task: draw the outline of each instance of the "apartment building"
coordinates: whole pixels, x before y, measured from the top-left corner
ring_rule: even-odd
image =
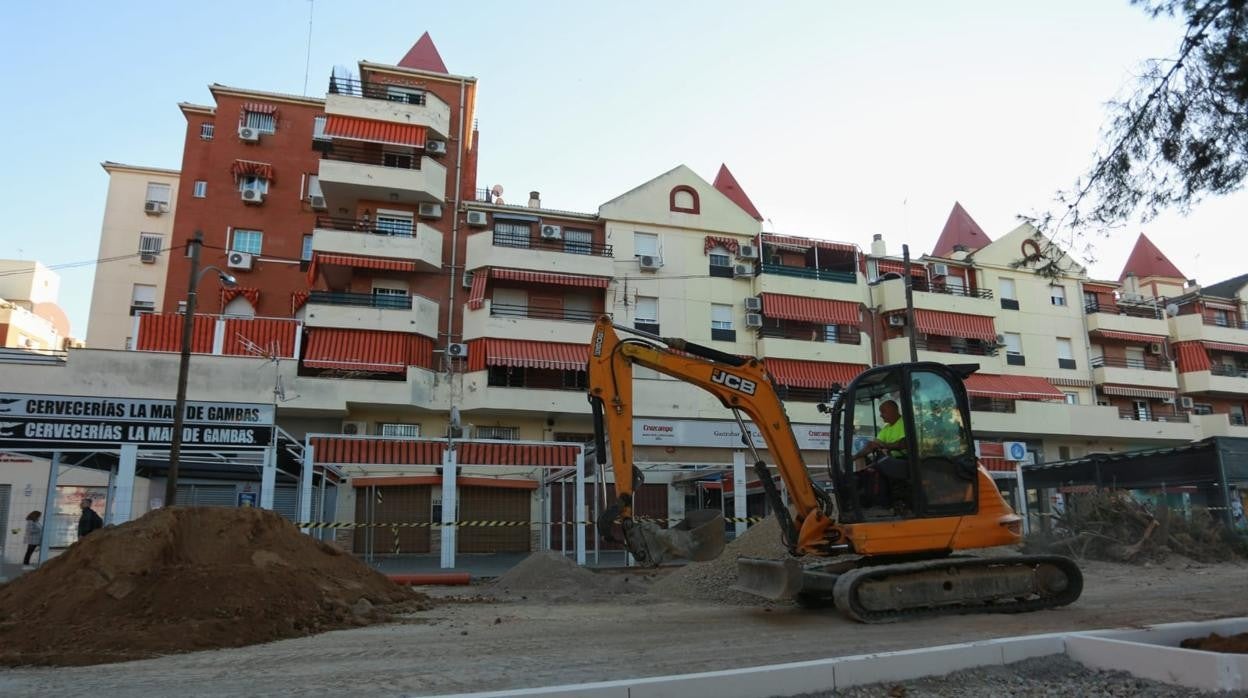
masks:
[[[0,260],[0,347],[39,352],[60,352],[77,342],[70,336],[70,325],[68,317],[58,303],[60,276],[36,260]]]
[[[178,170],[138,166],[107,161],[100,164],[110,178],[97,258],[107,261],[96,266],[87,333],[87,346],[103,349],[131,350],[139,313],[162,312],[169,259],[180,252],[171,250],[180,174]]]

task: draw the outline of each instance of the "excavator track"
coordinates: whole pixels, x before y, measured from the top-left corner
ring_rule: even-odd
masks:
[[[855,620],[866,623],[886,623],[940,616],[979,613],[1021,613],[1063,606],[1078,600],[1083,586],[1082,573],[1072,559],[1059,556],[1028,556],[981,558],[966,557],[858,568],[837,576],[832,594],[836,607]]]

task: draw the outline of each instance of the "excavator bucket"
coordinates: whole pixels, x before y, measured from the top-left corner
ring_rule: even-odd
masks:
[[[664,529],[651,521],[635,520],[626,530],[627,544],[641,563],[656,565],[676,559],[703,561],[714,559],[721,554],[725,546],[725,524],[721,512],[714,510],[695,510],[687,514],[686,518],[675,526]]]
[[[804,571],[802,566],[794,557],[780,560],[749,558],[742,557],[737,559],[737,581],[733,589],[775,601],[793,599],[803,588]]]

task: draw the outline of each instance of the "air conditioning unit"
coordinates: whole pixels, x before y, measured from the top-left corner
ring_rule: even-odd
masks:
[[[251,254],[237,251],[232,251],[228,254],[227,261],[227,266],[232,269],[237,269],[251,271],[253,263],[253,257]]]
[[[474,272],[470,271],[466,271],[462,276],[462,284],[463,288],[471,288],[473,281]]]
[[[240,140],[248,142],[258,142],[260,139],[260,134],[259,130],[251,127],[241,126],[238,130],[238,135]]]
[[[656,271],[664,265],[661,257],[654,255],[641,255],[638,257],[640,270]]]
[[[906,319],[904,315],[899,314],[896,314],[888,316],[888,325],[891,327],[904,327],[906,323]]]
[[[367,422],[361,421],[343,421],[341,428],[341,433],[345,435],[367,435]]]
[[[322,211],[327,209],[327,203],[325,197],[321,196],[310,196],[310,205],[313,210],[320,210]]]
[[[449,343],[446,348],[446,355],[451,358],[467,358],[468,354],[468,345],[463,343]]]
[[[1176,401],[1175,397],[1173,395],[1162,398],[1162,403],[1170,405],[1174,405]]]
[[[1162,353],[1163,345],[1159,342],[1152,342],[1148,347],[1148,353],[1155,355],[1158,355]]]
[[[744,299],[745,310],[753,312],[758,312],[762,310],[762,302],[760,297],[748,297]]]
[[[1002,334],[996,334],[995,341],[996,345],[1001,346],[1005,346],[1005,336]]]
[[[949,276],[949,268],[947,264],[941,263],[933,263],[930,267],[931,274],[934,276]]]
[[[159,215],[167,211],[167,203],[156,201],[146,201],[144,205],[144,211],[148,214]]]
[[[562,229],[560,226],[550,225],[542,225],[540,233],[542,239],[554,240],[558,240],[562,239]]]
[[[761,328],[763,325],[763,316],[758,313],[746,313],[745,320],[746,327],[753,328]]]
[[[1193,409],[1194,405],[1193,398],[1189,396],[1180,396],[1179,399],[1179,404],[1182,409],[1189,410]]]
[[[241,193],[241,200],[248,203],[262,203],[264,199],[264,195],[259,189],[243,189]]]
[[[447,147],[445,141],[433,140],[427,140],[425,144],[425,150],[428,155],[445,155],[447,152]]]
[[[738,258],[743,259],[749,259],[753,260],[758,258],[758,250],[757,246],[745,244],[740,246],[737,255]]]
[[[482,211],[468,211],[466,217],[468,226],[483,227],[488,226],[488,217],[486,213]]]
[[[752,265],[748,264],[736,264],[733,268],[733,274],[734,278],[749,277],[754,275],[754,269]]]
[[[1002,442],[1003,454],[1006,460],[1017,462],[1028,461],[1028,452],[1025,442]]]
[[[440,204],[430,203],[420,203],[418,210],[418,215],[423,218],[427,218],[436,219],[442,217],[442,207]]]
[[[154,264],[157,260],[157,253],[151,252],[144,252],[140,254],[140,259],[142,263],[149,264]]]

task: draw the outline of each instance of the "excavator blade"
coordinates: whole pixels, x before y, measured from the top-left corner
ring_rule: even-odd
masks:
[[[687,514],[686,518],[675,526],[665,529],[648,520],[635,520],[625,531],[628,547],[642,564],[658,565],[676,559],[684,559],[694,561],[706,561],[719,557],[725,546],[725,525],[721,512],[714,510],[695,510]]]
[[[737,581],[732,589],[776,601],[793,599],[803,587],[803,567],[797,560],[792,558],[777,560],[741,557],[737,561]]]

